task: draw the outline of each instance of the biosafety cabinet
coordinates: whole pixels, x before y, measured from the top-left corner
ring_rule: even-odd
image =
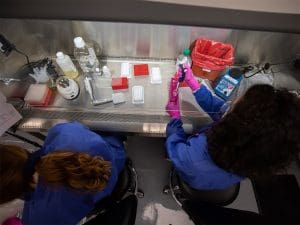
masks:
[[[63,74],[55,62],[56,52],[61,51],[70,56],[81,75],[75,79],[79,87],[78,97],[72,100],[66,100],[54,87],[50,102],[44,107],[35,107],[26,103],[21,105],[19,109],[23,117],[17,129],[33,132],[45,131],[58,122],[77,120],[95,129],[158,136],[165,136],[166,123],[170,120],[164,109],[168,98],[169,80],[176,73],[175,60],[184,48],[189,48],[196,39],[204,38],[230,44],[234,47],[234,67],[249,65],[253,67],[252,74],[256,73],[260,75],[248,79],[244,78],[244,88],[253,83],[266,82],[279,87],[284,87],[296,91],[300,89],[300,73],[299,69],[300,49],[299,1],[279,1],[273,5],[268,5],[268,1],[246,1],[242,4],[237,1],[220,1],[216,3],[204,1],[100,1],[92,0],[78,1],[36,1],[0,1],[0,33],[21,52],[26,54],[31,62],[38,62],[48,57],[58,75]],[[79,36],[88,42],[94,44],[99,62],[99,74],[94,74],[91,84],[94,98],[98,100],[109,99],[116,91],[111,89],[112,79],[122,76],[122,64],[129,71],[128,86],[125,90],[118,91],[123,99],[122,103],[114,104],[110,101],[94,105],[84,83],[85,76],[74,57],[74,46],[73,39]],[[26,58],[19,52],[13,51],[9,54],[0,54],[0,90],[9,98],[23,99],[30,85],[35,82],[24,69]],[[181,108],[183,112],[184,128],[189,133],[210,122],[210,118],[189,99],[189,93],[182,93]],[[134,76],[134,65],[148,64],[148,76]],[[161,82],[153,85],[151,78],[152,68],[159,68]],[[109,68],[111,77],[105,78],[101,76],[103,65]],[[134,104],[134,97],[143,98],[143,104]],[[138,93],[134,93],[133,86],[142,86]],[[208,82],[213,89],[214,82]],[[235,96],[239,93],[236,89]],[[265,76],[261,75],[264,70]]]
[[[52,0],[0,0],[0,90],[19,112],[23,118],[8,131],[10,135],[1,135],[0,142],[11,143],[11,136],[18,137],[18,143],[31,150],[39,149],[50,127],[60,122],[71,121],[79,121],[95,131],[117,132],[127,135],[126,155],[131,158],[139,176],[139,183],[145,194],[144,199],[139,201],[136,221],[137,225],[160,224],[187,225],[194,224],[172,198],[164,195],[163,191],[171,191],[163,187],[171,182],[171,163],[165,159],[166,153],[165,144],[166,126],[170,119],[164,108],[168,100],[170,79],[176,72],[176,60],[185,48],[193,49],[194,40],[203,39],[232,45],[234,59],[232,64],[226,66],[215,80],[201,78],[201,82],[214,92],[218,83],[227,71],[234,68],[249,68],[234,85],[234,90],[226,100],[232,100],[241,95],[253,84],[264,83],[287,89],[299,94],[300,86],[300,1],[296,0],[197,0],[154,0],[150,1]],[[191,134],[212,122],[210,118],[195,102],[192,92],[184,87],[179,87],[180,106],[185,132]],[[245,178],[237,187],[238,198],[227,207],[260,213],[260,202],[268,202],[268,191],[256,193],[250,180]],[[81,37],[85,42],[93,45],[98,65],[94,72],[84,72],[74,54],[74,37]],[[298,182],[288,175],[281,182],[282,186],[277,185],[278,194],[287,193],[291,198],[286,200],[293,203],[299,191],[299,164],[293,164],[289,172],[296,175]],[[58,51],[68,54],[80,74],[72,81],[57,78],[64,73],[56,62]],[[32,97],[42,96],[43,104],[38,106],[26,98],[28,91],[36,82],[35,71],[38,75],[44,71],[50,79],[41,87],[30,92]],[[289,210],[297,208],[284,203],[275,198],[264,205],[267,209],[272,206]],[[0,115],[0,124],[7,121],[10,114]],[[72,92],[67,92],[66,87],[73,86]],[[260,190],[265,190],[263,184]]]

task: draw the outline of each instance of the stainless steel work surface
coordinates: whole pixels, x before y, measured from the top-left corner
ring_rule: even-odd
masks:
[[[78,121],[83,123],[96,130],[120,132],[127,132],[147,135],[160,136],[165,136],[166,125],[170,119],[164,109],[168,99],[168,89],[170,77],[174,75],[175,71],[175,64],[173,60],[157,60],[153,61],[143,60],[115,59],[110,59],[102,62],[110,68],[113,77],[121,77],[121,62],[129,62],[131,67],[131,78],[129,78],[129,89],[112,91],[110,78],[104,78],[95,74],[92,75],[93,81],[93,87],[95,98],[99,100],[106,98],[111,98],[111,93],[122,92],[125,96],[126,102],[115,105],[111,102],[96,106],[92,106],[89,94],[85,90],[83,82],[83,75],[76,79],[80,87],[80,94],[75,100],[67,100],[62,97],[56,92],[48,107],[24,107],[22,111],[23,119],[19,126],[20,129],[30,131],[45,131],[55,124],[64,121]],[[189,133],[210,122],[210,118],[205,113],[186,101],[181,101],[181,110],[183,115],[184,129]],[[138,64],[148,64],[150,74],[152,67],[159,67],[162,75],[162,84],[150,84],[150,76],[139,76],[135,77],[133,74],[133,65]],[[132,86],[139,85],[144,86],[145,100],[144,104],[132,104]],[[194,98],[190,91],[190,98]]]

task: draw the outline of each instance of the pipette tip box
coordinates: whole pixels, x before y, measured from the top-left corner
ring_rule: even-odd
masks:
[[[119,78],[112,78],[112,89],[115,90],[124,89],[128,89],[128,78],[126,77],[123,77]]]
[[[162,83],[162,79],[160,69],[159,67],[152,67],[151,70],[151,81],[149,81],[153,84],[160,84]]]
[[[136,64],[138,65],[134,65],[134,76],[148,76],[149,74],[148,64]]]
[[[47,106],[49,103],[52,95],[52,91],[48,88],[46,84],[31,84],[29,87],[25,97],[24,96],[24,100],[28,103],[33,106]]]
[[[142,86],[133,86],[132,89],[132,103],[135,104],[143,104],[144,102],[144,87]]]
[[[131,78],[131,75],[130,70],[131,66],[129,65],[132,65],[128,62],[124,62],[122,63],[121,64],[121,77],[124,77]]]

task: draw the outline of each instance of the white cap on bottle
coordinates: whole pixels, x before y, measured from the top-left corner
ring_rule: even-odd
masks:
[[[64,53],[60,51],[61,52],[57,52],[56,55],[58,59],[63,59],[65,57]]]
[[[108,67],[107,66],[103,66],[102,69],[104,72],[109,72],[110,71]]]
[[[74,43],[75,47],[79,48],[83,48],[85,45],[85,43],[83,39],[81,38],[83,37],[75,37],[73,41],[74,41]]]

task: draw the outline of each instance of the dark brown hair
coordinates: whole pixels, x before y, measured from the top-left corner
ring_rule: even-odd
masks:
[[[300,103],[299,98],[285,90],[275,90],[272,86],[266,85],[257,85],[250,88],[240,100],[236,104],[231,111],[207,132],[208,146],[209,152],[214,162],[219,166],[227,171],[241,176],[250,177],[261,177],[285,169],[300,151]]]
[[[98,156],[91,156],[86,153],[75,153],[71,151],[65,151],[57,150],[42,157],[38,162],[36,166],[36,170],[39,174],[39,178],[47,185],[59,187],[59,186],[63,186],[82,191],[100,191],[104,189],[108,181],[111,174],[111,163]],[[25,192],[31,190],[30,185],[33,179],[27,179],[24,175],[24,169],[29,153],[24,149],[20,147],[11,145],[0,145],[0,204],[7,202],[16,198],[20,198]]]
[[[24,167],[29,154],[26,150],[18,146],[12,145],[4,145],[0,144],[0,204],[10,201],[16,198],[20,198],[24,192],[30,189],[29,181],[24,177],[23,172]]]

